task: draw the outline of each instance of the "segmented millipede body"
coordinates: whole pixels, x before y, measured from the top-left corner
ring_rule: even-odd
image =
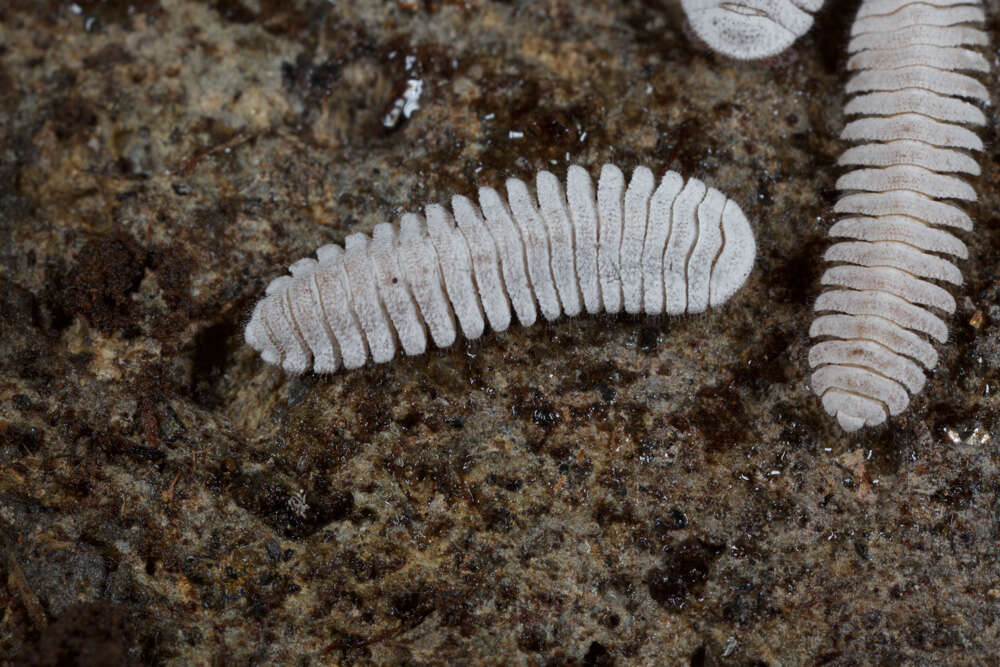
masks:
[[[658,182],[649,168],[637,167],[628,183],[619,168],[605,164],[595,190],[587,170],[571,165],[564,185],[549,171],[538,172],[534,191],[520,179],[506,181],[506,198],[490,187],[479,188],[479,206],[464,196],[453,196],[450,210],[440,205],[427,205],[423,215],[404,214],[398,227],[385,222],[375,226],[371,237],[358,233],[347,236],[344,246],[328,245],[290,267],[291,275],[272,280],[245,330],[246,341],[267,361],[297,374],[311,368],[319,374],[360,367],[370,358],[379,364],[391,360],[400,346],[407,355],[421,355],[431,341],[439,347],[451,346],[460,332],[470,340],[482,335],[487,324],[498,332],[506,329],[515,317],[524,327],[535,323],[539,312],[548,320],[586,313],[697,313],[726,302],[744,283],[754,262],[756,247],[751,228],[737,204],[695,178],[685,181],[671,170]]]
[[[784,51],[796,40],[807,32],[813,24],[813,14],[823,7],[824,0],[682,0],[681,4],[694,33],[713,50],[729,57],[741,60],[754,60],[772,57]]]
[[[932,4],[902,0],[866,0],[860,7],[851,32],[849,69],[858,72],[846,83],[850,97],[844,115],[855,118],[846,124],[841,138],[857,143],[843,153],[838,163],[853,168],[839,179],[836,187],[845,193],[834,208],[841,216],[828,233],[838,241],[827,249],[824,260],[833,264],[822,276],[821,283],[830,287],[817,299],[810,335],[819,339],[810,350],[811,385],[827,410],[847,432],[884,422],[888,415],[898,415],[925,384],[924,369],[934,369],[939,357],[931,341],[946,343],[949,329],[942,318],[955,312],[956,302],[944,285],[962,285],[962,275],[952,260],[967,258],[967,247],[952,231],[971,231],[972,221],[956,202],[976,200],[976,192],[960,175],[978,176],[981,170],[973,155],[984,147],[973,128],[986,124],[984,114],[975,104],[989,105],[987,90],[972,74],[989,71],[987,60],[974,47],[987,45],[987,36],[979,27],[985,18],[978,0],[933,0]]]

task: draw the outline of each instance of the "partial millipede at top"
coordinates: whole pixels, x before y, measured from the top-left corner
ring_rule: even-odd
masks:
[[[495,332],[507,329],[515,316],[524,327],[535,323],[539,311],[546,320],[588,312],[667,314],[697,313],[724,303],[743,285],[753,265],[756,247],[750,225],[738,205],[694,177],[685,182],[677,172],[667,171],[658,184],[651,169],[638,166],[628,183],[618,167],[604,165],[595,191],[587,170],[571,165],[564,185],[549,171],[538,172],[534,190],[515,177],[506,181],[507,198],[488,186],[479,188],[479,206],[465,196],[453,196],[450,210],[438,204],[426,206],[424,215],[404,214],[398,227],[388,223],[376,224],[371,237],[357,232],[346,237],[344,247],[328,245],[290,267],[291,275],[274,279],[256,306],[245,331],[246,341],[268,362],[297,374],[311,369],[321,374],[392,360],[400,346],[407,355],[424,354],[430,341],[440,348],[453,344],[460,331],[468,339],[480,338],[488,324]]]
[[[693,32],[714,51],[737,60],[755,60],[773,57],[783,52],[796,40],[807,32],[813,24],[813,14],[823,7],[824,0],[681,0],[681,4]]]
[[[962,285],[962,275],[951,259],[968,257],[968,249],[952,230],[972,231],[970,217],[952,201],[976,201],[976,191],[959,175],[979,176],[981,169],[971,153],[985,148],[972,127],[985,125],[985,114],[973,103],[990,104],[984,84],[964,72],[988,72],[988,61],[974,47],[987,45],[983,11],[977,0],[934,0],[933,5],[904,0],[867,0],[861,4],[850,34],[848,69],[858,72],[846,83],[852,97],[843,111],[851,119],[841,137],[859,144],[842,153],[839,164],[852,168],[836,182],[843,194],[834,208],[842,216],[828,232],[838,241],[827,249],[824,259],[834,264],[820,278],[829,289],[817,299],[810,335],[820,339],[810,350],[811,385],[826,409],[848,431],[879,424],[902,411],[925,384],[924,370],[936,367],[939,356],[931,342],[946,343],[949,329],[942,317],[955,313],[955,299],[941,284]]]

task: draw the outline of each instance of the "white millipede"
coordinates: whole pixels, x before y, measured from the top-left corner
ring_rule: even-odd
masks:
[[[681,5],[695,34],[713,50],[726,56],[739,60],[756,60],[775,56],[786,50],[793,42],[805,34],[813,25],[813,15],[822,8],[825,0],[681,0]]]
[[[861,116],[845,126],[841,138],[862,143],[845,151],[838,162],[853,169],[838,179],[837,188],[845,192],[834,209],[843,216],[828,232],[839,241],[827,250],[824,259],[835,264],[824,273],[820,282],[831,287],[817,299],[815,310],[822,314],[813,322],[809,335],[821,339],[810,349],[811,385],[826,409],[848,431],[876,425],[901,412],[925,384],[924,370],[936,367],[939,356],[930,341],[947,342],[948,328],[942,317],[955,312],[955,299],[941,284],[962,285],[962,275],[951,259],[968,257],[967,246],[951,232],[972,230],[972,220],[952,201],[973,201],[978,195],[961,175],[978,176],[981,169],[971,153],[985,150],[982,141],[970,127],[985,125],[985,115],[973,103],[990,104],[984,84],[964,72],[988,72],[988,61],[972,47],[987,45],[987,36],[978,26],[985,18],[978,0],[865,0],[859,10],[851,32],[849,69],[857,71],[847,84],[847,93],[854,95],[845,108],[846,117]]]
[[[515,317],[524,327],[534,324],[539,312],[547,320],[587,313],[693,314],[726,302],[744,283],[754,263],[756,248],[750,225],[737,204],[695,178],[685,182],[678,173],[669,170],[658,183],[649,168],[637,167],[628,183],[617,166],[604,165],[595,191],[590,175],[580,166],[570,166],[565,184],[547,170],[537,174],[534,191],[520,179],[508,178],[506,198],[490,187],[479,188],[479,205],[464,196],[453,196],[450,210],[438,204],[426,206],[424,215],[404,214],[398,227],[384,222],[375,226],[371,237],[358,233],[347,236],[344,246],[328,245],[290,267],[291,275],[272,280],[245,330],[246,341],[268,362],[293,372],[328,373],[391,360],[400,346],[407,355],[422,355],[430,342],[439,347],[451,346],[460,332],[468,339],[480,338],[488,324],[494,331],[506,330]]]

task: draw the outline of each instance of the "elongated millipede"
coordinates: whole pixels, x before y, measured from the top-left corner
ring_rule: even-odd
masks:
[[[847,92],[854,95],[845,108],[846,116],[862,116],[846,124],[841,138],[862,143],[843,152],[839,163],[853,168],[837,181],[837,188],[847,193],[839,199],[834,212],[845,215],[828,232],[839,241],[826,250],[825,260],[836,264],[825,272],[820,282],[831,287],[819,297],[814,308],[822,313],[812,324],[810,335],[822,339],[810,349],[811,384],[826,409],[847,432],[884,422],[888,415],[898,415],[925,384],[924,368],[934,369],[939,356],[929,341],[946,342],[949,330],[941,316],[955,312],[955,298],[938,283],[961,285],[963,276],[948,257],[967,258],[967,246],[946,228],[969,231],[973,224],[965,212],[947,200],[976,200],[976,191],[958,175],[980,175],[979,165],[968,151],[983,151],[983,142],[968,126],[985,125],[985,114],[968,100],[990,103],[984,84],[963,72],[988,72],[988,61],[971,47],[986,45],[988,36],[976,26],[985,20],[978,0],[935,0],[930,4],[908,0],[866,0],[860,7],[851,31],[849,70],[858,71],[847,83]]]
[[[807,32],[813,24],[813,14],[823,7],[824,0],[681,0],[681,4],[694,33],[714,51],[738,60],[754,60],[772,57],[784,51],[796,40]]]
[[[508,178],[506,200],[492,187],[479,188],[479,207],[465,196],[452,197],[451,211],[440,205],[428,205],[423,215],[403,214],[398,228],[388,223],[376,224],[371,237],[358,233],[347,236],[344,247],[328,245],[290,267],[291,275],[272,280],[245,330],[246,341],[268,361],[296,374],[312,368],[317,374],[361,367],[370,358],[379,364],[393,359],[399,345],[408,356],[424,353],[429,340],[439,347],[451,346],[460,331],[470,340],[482,335],[487,323],[496,331],[506,330],[515,314],[522,326],[532,325],[539,311],[546,320],[586,313],[696,313],[724,303],[743,285],[753,265],[756,248],[751,228],[737,204],[695,178],[684,181],[678,173],[669,170],[658,183],[648,167],[636,168],[628,185],[617,166],[603,166],[595,195],[590,175],[579,165],[568,168],[565,193],[557,177],[546,171],[537,173],[535,195],[524,181]]]

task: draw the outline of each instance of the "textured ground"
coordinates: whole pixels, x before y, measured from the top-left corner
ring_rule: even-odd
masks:
[[[992,108],[970,261],[940,368],[906,414],[884,427],[845,438],[806,389],[806,334],[835,193],[847,26],[857,4],[831,2],[812,33],[778,64],[741,66],[703,53],[685,37],[679,6],[669,1],[221,1],[15,0],[0,5],[0,655],[9,662],[272,664],[468,663],[754,665],[989,664],[1000,651],[1000,409],[996,397],[1000,375],[1000,180],[997,112]],[[744,206],[758,236],[758,266],[740,295],[716,313],[684,319],[584,318],[508,331],[418,358],[331,377],[290,377],[262,363],[242,342],[241,325],[268,281],[314,248],[454,193],[574,162],[596,169],[605,161],[678,170],[717,186]],[[383,123],[410,77],[424,82],[419,111],[388,128]]]

